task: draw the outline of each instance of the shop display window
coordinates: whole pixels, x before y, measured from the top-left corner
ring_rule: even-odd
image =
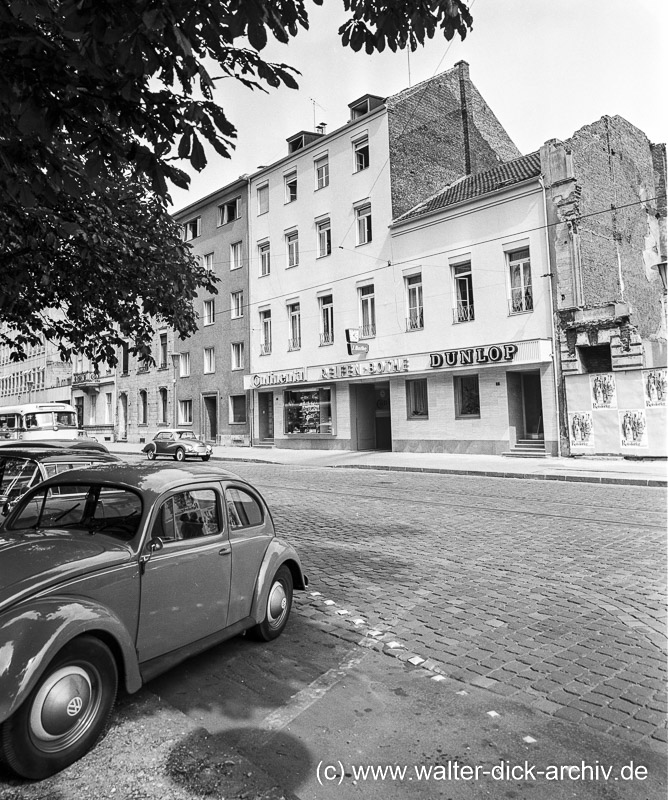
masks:
[[[305,391],[286,391],[284,395],[285,433],[290,434],[333,434],[333,426],[331,388],[319,388]]]

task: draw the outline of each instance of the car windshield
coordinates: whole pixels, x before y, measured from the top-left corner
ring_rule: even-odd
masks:
[[[38,470],[37,464],[29,459],[16,457],[2,457],[0,460],[0,495],[7,500],[11,500],[19,496],[26,491]]]
[[[7,521],[7,528],[14,531],[38,529],[70,529],[85,530],[92,534],[101,533],[125,540],[131,539],[137,531],[142,512],[142,502],[139,496],[126,488],[88,483],[59,483],[38,491],[23,500],[15,512]]]
[[[194,440],[198,438],[195,435],[192,431],[180,431],[182,432],[178,432],[178,434],[179,438],[184,439],[192,439]]]

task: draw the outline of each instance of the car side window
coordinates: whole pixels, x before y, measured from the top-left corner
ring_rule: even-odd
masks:
[[[219,518],[216,492],[212,489],[203,489],[180,492],[167,499],[160,508],[152,533],[153,537],[159,537],[165,542],[193,539],[210,536],[217,534],[221,528]]]
[[[226,490],[226,503],[231,536],[237,535],[244,529],[262,524],[264,517],[263,510],[257,499],[243,489],[236,487],[228,487]]]

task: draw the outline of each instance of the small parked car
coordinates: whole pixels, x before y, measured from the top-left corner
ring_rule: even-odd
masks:
[[[183,461],[189,457],[200,457],[204,462],[210,459],[212,452],[212,447],[199,439],[192,430],[185,429],[163,429],[154,436],[153,440],[149,442],[143,447],[141,452],[146,453],[148,459],[152,460],[161,455],[169,456],[178,461]]]
[[[7,514],[11,506],[29,489],[48,478],[67,471],[86,467],[99,463],[111,463],[121,461],[118,457],[97,449],[87,450],[80,448],[66,448],[40,445],[31,442],[18,446],[4,446],[0,448],[0,519]]]
[[[146,681],[191,656],[245,631],[263,642],[278,638],[288,622],[294,589],[305,589],[308,582],[295,549],[276,536],[272,516],[260,493],[249,483],[230,472],[205,465],[121,464],[93,466],[52,477],[23,495],[0,527],[0,755],[15,773],[29,779],[43,779],[79,759],[97,742],[113,707],[119,682],[129,692],[136,692]]]

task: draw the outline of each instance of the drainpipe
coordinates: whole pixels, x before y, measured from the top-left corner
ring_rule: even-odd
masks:
[[[555,303],[554,282],[555,278],[552,267],[548,229],[546,186],[542,175],[539,175],[539,181],[542,191],[544,218],[544,232],[548,272],[545,277],[549,277],[551,334],[553,349],[553,363],[555,407],[557,422],[557,457],[561,457],[561,412],[559,396],[559,385],[561,377],[560,361],[558,355],[559,351],[559,344],[557,339],[554,319],[556,310]]]
[[[246,299],[248,326],[248,344],[249,344],[247,357],[249,368],[251,359],[250,334],[251,318],[250,314],[251,294],[251,244],[252,240],[251,231],[251,222],[252,218],[251,209],[251,175],[246,173],[245,178],[247,185],[247,200],[246,204],[248,241],[247,245],[248,259],[248,275]],[[255,395],[255,391],[252,387],[249,391],[249,446],[253,448],[254,433]]]

